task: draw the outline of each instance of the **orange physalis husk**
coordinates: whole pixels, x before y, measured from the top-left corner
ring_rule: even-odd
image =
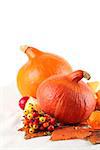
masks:
[[[89,118],[87,122],[88,122],[88,123],[92,128],[100,130],[100,111],[97,111],[97,110],[93,112],[92,113]]]
[[[97,103],[96,106],[96,110],[100,110],[100,90],[96,93],[97,99],[96,98]]]

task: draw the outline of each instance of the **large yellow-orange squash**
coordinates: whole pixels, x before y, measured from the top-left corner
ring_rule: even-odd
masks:
[[[28,57],[29,58],[27,63],[19,70],[17,78],[17,82],[20,93],[24,96],[31,96],[36,97],[36,92],[37,88],[42,81],[51,76],[57,74],[64,74],[69,73],[73,70],[72,69],[69,63],[64,59],[56,55],[48,53],[43,52],[37,49],[32,47],[25,46],[21,48],[27,55]]]

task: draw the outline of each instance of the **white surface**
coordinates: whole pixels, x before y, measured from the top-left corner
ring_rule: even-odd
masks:
[[[17,105],[19,97],[15,85],[10,85],[3,88],[1,86],[7,85],[16,79],[16,75],[19,68],[27,61],[27,57],[19,51],[19,46],[23,44],[28,44],[40,49],[46,51],[58,54],[67,58],[72,65],[74,69],[83,69],[91,73],[92,79],[90,80],[100,80],[100,54],[99,56],[100,50],[100,0],[83,0],[85,1],[77,0],[8,0],[0,0],[0,84],[1,88],[0,93],[0,147],[12,149],[16,148],[21,149],[30,148],[34,149],[38,148],[39,150],[44,149],[73,149],[76,147],[78,149],[82,149],[82,146],[87,149],[97,150],[100,149],[100,145],[92,146],[89,142],[83,141],[70,141],[50,142],[47,137],[39,138],[26,141],[23,139],[23,135],[16,130],[20,124],[20,120],[21,114],[19,110]]]
[[[78,149],[82,150],[84,149],[89,150],[100,150],[100,145],[92,145],[90,142],[82,140],[77,140],[61,141],[53,142],[49,140],[49,137],[44,137],[36,138],[28,140],[24,140],[24,135],[22,132],[18,132],[17,130],[21,125],[21,111],[18,107],[18,102],[20,95],[19,95],[15,84],[12,84],[7,87],[0,89],[0,99],[2,99],[1,103],[0,104],[0,150],[8,150],[6,149],[13,150],[17,149],[38,150],[52,150],[50,149],[57,150],[67,150],[73,149],[71,150]]]
[[[19,47],[23,44],[28,44],[45,51],[53,52],[57,54],[61,55],[68,59],[71,64],[73,65],[74,69],[82,68],[90,72],[94,78],[100,80],[100,62],[99,64],[100,56],[100,0],[7,0],[0,0],[0,85],[5,85],[9,83],[15,79],[18,70],[22,64],[26,62],[27,58],[24,54],[20,52]]]

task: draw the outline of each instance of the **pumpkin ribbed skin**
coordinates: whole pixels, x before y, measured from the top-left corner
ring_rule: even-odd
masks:
[[[56,75],[48,78],[48,79],[41,83],[37,91],[37,98],[43,111],[53,116],[60,121],[66,123],[79,123],[83,121],[89,117],[92,112],[95,108],[96,102],[93,94],[91,90],[88,86],[87,84],[86,84],[82,81],[77,81],[78,80],[78,77],[76,81],[72,81],[72,72],[71,76],[70,73],[68,76],[62,75]],[[75,79],[77,76],[76,74]]]
[[[49,77],[56,74],[64,74],[72,72],[72,69],[68,62],[62,58],[56,55],[48,53],[42,52],[34,48],[30,47],[29,46],[25,52],[28,55],[29,59],[27,63],[19,70],[17,78],[17,83],[20,93],[24,96],[31,96],[36,97],[36,92],[37,88],[40,84],[43,81]]]

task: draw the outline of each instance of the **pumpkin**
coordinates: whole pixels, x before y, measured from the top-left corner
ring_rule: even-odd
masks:
[[[72,124],[75,123],[79,123],[87,119],[93,111],[95,109],[96,103],[96,102],[93,91],[91,89],[85,82],[81,81],[82,78],[90,79],[90,75],[86,72],[81,70],[77,70],[77,71],[71,73],[67,75],[55,75],[51,77],[50,77],[41,83],[37,90],[37,98],[41,108],[44,112],[48,114],[53,116],[61,122],[66,123]]]
[[[23,97],[24,96],[31,96],[36,97],[36,94],[37,88],[40,84],[43,81],[49,77],[56,74],[67,74],[71,72],[72,72],[72,68],[68,62],[64,59],[56,55],[44,52],[41,51],[35,48],[26,46],[22,46],[24,47],[21,47],[22,51],[28,56],[28,62],[23,66],[21,68],[18,73],[17,79],[17,83],[18,87],[19,90]]]

